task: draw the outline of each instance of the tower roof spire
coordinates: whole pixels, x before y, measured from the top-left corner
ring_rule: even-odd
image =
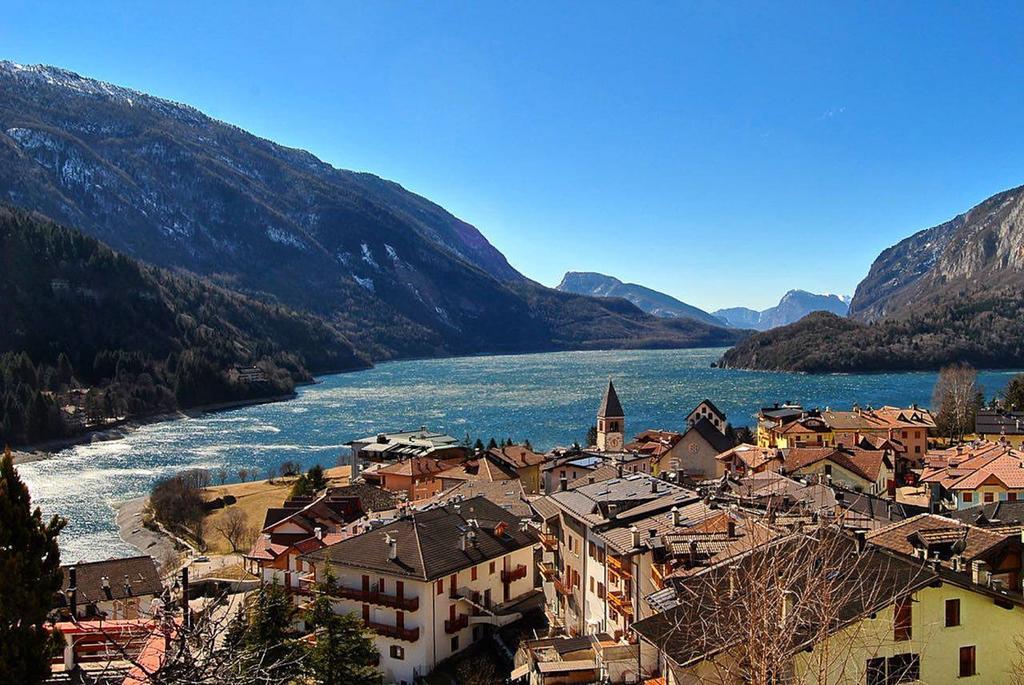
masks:
[[[608,384],[601,404],[597,416],[600,418],[624,418],[624,412],[610,377]]]

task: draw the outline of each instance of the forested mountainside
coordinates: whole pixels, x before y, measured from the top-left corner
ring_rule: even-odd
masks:
[[[54,68],[0,63],[0,196],[96,237],[120,252],[159,266],[184,269],[239,292],[323,317],[372,359],[472,353],[538,351],[572,347],[656,345],[673,347],[730,343],[740,336],[695,325],[665,325],[635,308],[630,311],[602,300],[571,299],[523,278],[478,230],[431,202],[377,176],[336,169],[305,151],[287,148],[210,118],[193,108]]]
[[[626,299],[647,313],[664,318],[688,318],[718,327],[728,323],[694,306],[681,301],[669,295],[638,284],[625,283],[614,277],[594,272],[567,272],[556,289],[563,292],[600,297],[620,297]]]
[[[760,311],[740,307],[717,310],[712,314],[733,326],[762,330],[767,330],[792,323],[815,311],[826,311],[842,316],[847,315],[848,305],[846,300],[834,294],[818,294],[796,289],[787,292],[776,306]]]
[[[754,335],[727,352],[722,359],[722,366],[816,372],[931,369],[963,360],[982,368],[1024,368],[1024,224],[1022,218],[1024,187],[997,194],[949,222],[914,235],[882,253],[858,288],[851,307],[851,320],[817,313],[789,326]]]
[[[200,405],[290,394],[296,382],[311,380],[311,373],[364,368],[369,364],[334,327],[315,317],[258,301],[198,279],[149,266],[109,249],[98,241],[32,213],[0,205],[0,335],[0,444],[15,444],[64,436],[123,417],[133,417]]]

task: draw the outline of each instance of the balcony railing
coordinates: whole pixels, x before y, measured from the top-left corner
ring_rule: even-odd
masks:
[[[418,641],[420,633],[419,627],[411,628],[405,628],[372,622],[366,622],[366,627],[376,633],[385,637],[410,642],[414,642]]]
[[[565,580],[559,577],[556,577],[553,582],[556,592],[563,595],[568,596],[572,596],[572,590],[570,586],[565,582]]]
[[[444,629],[447,634],[454,634],[467,627],[469,622],[469,618],[468,614],[460,614],[454,619],[446,619],[444,623]]]
[[[526,577],[528,569],[527,566],[520,564],[515,569],[509,570],[502,570],[501,575],[501,581],[504,583],[510,583]]]
[[[606,558],[608,567],[610,571],[622,577],[631,577],[631,572],[628,563],[613,555],[609,554]]]
[[[558,572],[553,563],[551,562],[545,562],[543,561],[538,563],[539,570],[545,581],[553,581],[556,577]]]
[[[551,533],[541,533],[540,537],[540,541],[543,546],[550,551],[557,551],[559,544],[559,540],[557,536]]]
[[[658,589],[662,589],[664,586],[664,574],[663,567],[658,564],[652,564],[651,567],[652,582]]]
[[[386,607],[406,611],[416,611],[419,606],[419,597],[400,597],[396,595],[390,595],[374,590],[366,590],[337,586],[333,594],[337,597]]]
[[[622,593],[616,592],[608,592],[607,596],[609,604],[620,613],[628,615],[633,615],[633,608],[631,602]]]

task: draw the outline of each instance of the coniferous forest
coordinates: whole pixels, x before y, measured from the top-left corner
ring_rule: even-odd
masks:
[[[273,397],[292,393],[295,383],[311,380],[313,373],[363,368],[370,364],[334,327],[317,318],[215,286],[193,276],[147,266],[71,229],[64,228],[39,215],[0,206],[0,373],[0,443],[15,445],[67,436],[124,419],[212,404]]]

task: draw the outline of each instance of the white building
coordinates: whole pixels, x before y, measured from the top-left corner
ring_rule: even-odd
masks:
[[[412,685],[416,677],[426,675],[440,662],[486,636],[491,629],[517,620],[527,608],[542,605],[542,594],[534,588],[533,555],[535,536],[516,516],[481,496],[411,513],[377,529],[350,538],[302,557],[302,561],[313,569],[304,582],[314,584],[331,572],[337,585],[335,607],[338,613],[356,613],[377,636],[375,641],[385,682]]]

